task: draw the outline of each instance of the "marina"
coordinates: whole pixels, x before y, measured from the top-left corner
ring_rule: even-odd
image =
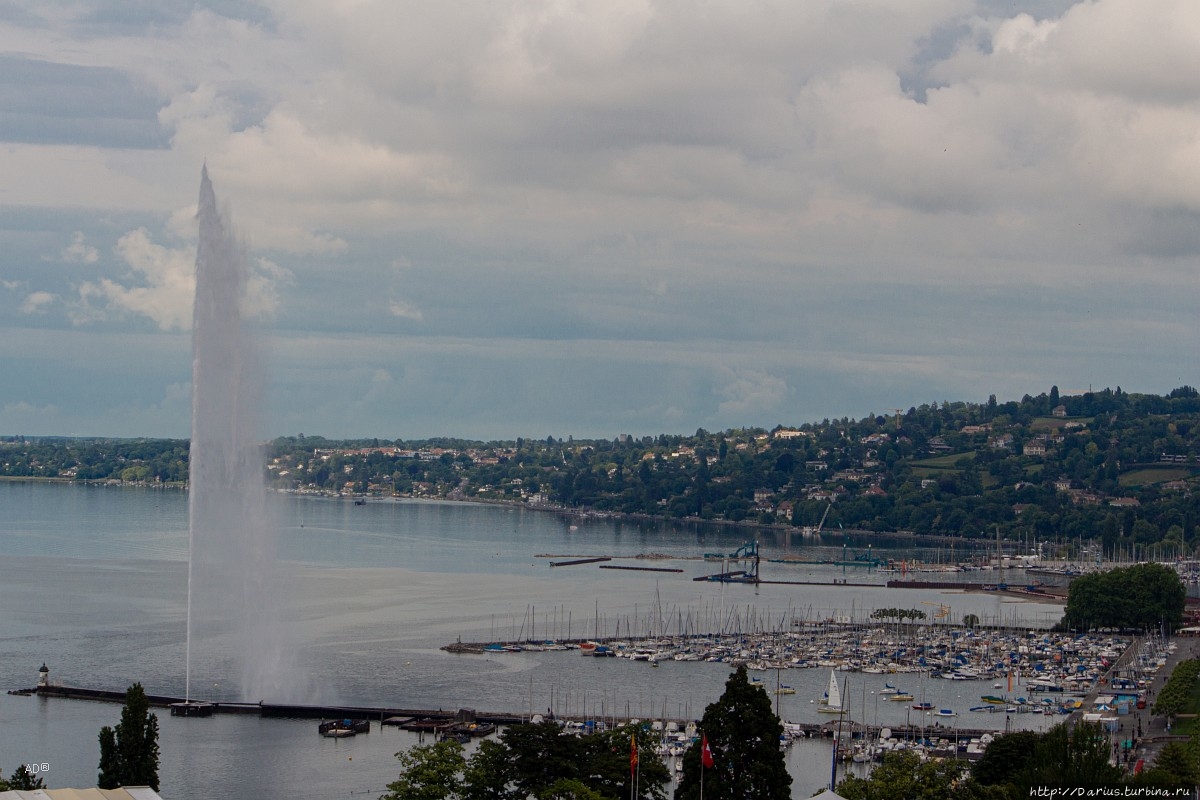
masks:
[[[636,720],[684,732],[721,693],[736,659],[744,659],[789,728],[786,759],[797,799],[810,796],[827,773],[833,735],[841,727],[846,742],[876,741],[885,729],[899,742],[970,740],[1009,729],[1042,730],[1065,716],[1026,712],[970,712],[983,694],[1007,695],[1007,675],[967,678],[960,670],[1018,660],[1023,687],[1041,661],[1044,673],[1058,672],[1053,656],[1061,651],[1078,676],[1077,643],[1047,630],[1061,615],[1061,605],[991,592],[886,587],[886,577],[857,570],[823,564],[771,564],[768,572],[790,584],[692,581],[714,571],[702,554],[736,550],[742,534],[577,519],[578,530],[551,514],[464,503],[379,502],[360,507],[334,500],[272,494],[267,508],[280,529],[278,600],[290,657],[276,668],[277,691],[247,699],[221,657],[228,640],[203,638],[195,646],[191,703],[213,705],[211,717],[192,719],[161,713],[163,781],[177,800],[224,795],[355,792],[376,797],[396,773],[394,753],[436,732],[402,729],[396,722],[448,724],[459,711],[560,720],[574,732]],[[0,483],[0,602],[7,611],[0,652],[0,687],[29,687],[44,661],[53,672],[49,683],[110,692],[109,702],[0,694],[0,752],[9,760],[52,761],[49,785],[87,785],[96,778],[96,732],[119,719],[119,697],[136,680],[155,698],[184,699],[182,626],[186,602],[186,494],[70,485]],[[355,718],[354,709],[366,710],[372,733],[332,737],[318,736],[319,723]],[[834,671],[847,709],[843,717],[816,711]],[[873,611],[890,608],[932,611],[923,623],[870,619]],[[645,553],[676,573],[597,569],[600,563],[642,565]],[[551,569],[542,553],[563,553],[553,561],[611,555],[614,561]],[[841,547],[793,546],[819,560],[840,555]],[[915,699],[879,703],[888,684]],[[980,620],[973,630],[954,624],[969,614]],[[936,559],[936,550],[908,550],[905,555]],[[606,657],[580,657],[587,642]],[[449,643],[483,645],[459,653]],[[764,555],[782,549],[764,539]],[[944,707],[958,717],[934,717]]]

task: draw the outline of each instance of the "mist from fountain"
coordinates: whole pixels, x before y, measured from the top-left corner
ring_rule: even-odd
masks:
[[[289,693],[283,683],[285,652],[276,585],[275,526],[267,513],[259,419],[262,380],[256,337],[241,310],[247,275],[245,254],[227,215],[219,209],[206,166],[202,169],[198,212],[199,228],[193,325],[192,430],[189,460],[189,553],[185,692],[191,701],[194,687],[200,699],[218,694],[255,702]]]

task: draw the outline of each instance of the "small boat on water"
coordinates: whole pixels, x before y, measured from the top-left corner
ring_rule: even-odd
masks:
[[[776,694],[785,695],[791,695],[796,693],[796,690],[791,686],[784,684],[779,687],[776,691]]]
[[[340,720],[324,721],[319,723],[318,731],[321,736],[329,738],[344,738],[353,736],[359,733],[370,733],[370,720],[341,719]]]
[[[950,709],[946,708],[942,708],[936,712],[936,716],[943,717],[958,717],[957,713]]]
[[[1005,698],[992,695],[984,695],[980,698],[986,703],[998,705],[1005,705],[1009,701]]]
[[[930,702],[920,702],[912,705],[911,708],[915,710],[929,711],[933,709],[933,704]]]
[[[905,702],[914,700],[914,695],[902,692],[898,692],[884,698],[890,701]]]

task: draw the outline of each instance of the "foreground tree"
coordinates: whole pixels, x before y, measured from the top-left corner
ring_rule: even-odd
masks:
[[[1021,732],[1007,734],[996,739],[972,769],[973,779],[979,783],[1005,789],[1010,797],[1028,797],[1028,787],[1095,789],[1122,785],[1123,771],[1109,763],[1109,743],[1107,734],[1095,723],[1080,723],[1070,730],[1066,724],[1060,724],[1043,733]]]
[[[42,778],[34,775],[23,763],[15,769],[13,773],[7,781],[0,776],[0,791],[17,790],[32,790],[45,788]]]
[[[1191,742],[1187,743],[1173,741],[1167,743],[1159,753],[1151,767],[1131,779],[1129,783],[1134,787],[1172,790],[1177,789],[1194,789],[1200,782],[1200,776],[1190,746]]]
[[[400,763],[401,772],[397,780],[387,786],[388,792],[379,800],[450,800],[459,797],[460,777],[466,766],[462,745],[453,740],[444,740],[432,745],[422,745],[394,754]]]
[[[148,786],[157,792],[160,788],[158,775],[159,757],[157,716],[149,713],[149,702],[140,682],[128,687],[120,721],[115,729],[105,726],[99,734],[100,752],[98,787],[102,789],[112,789],[124,786]]]
[[[395,754],[403,770],[380,800],[522,800],[532,797],[548,800],[631,797],[631,778],[636,778],[638,800],[665,800],[670,774],[652,750],[658,736],[648,731],[628,727],[583,737],[566,735],[556,723],[545,723],[507,726],[496,740],[485,740],[468,760],[461,745],[449,740]],[[639,741],[636,771],[630,767],[633,739]]]
[[[910,800],[917,797],[923,800],[1003,800],[1006,796],[1002,789],[987,787],[965,777],[966,766],[963,762],[948,760],[922,762],[914,752],[894,752],[885,754],[882,763],[871,772],[869,777],[848,776],[837,785],[837,793],[848,800]]]
[[[749,683],[745,667],[740,667],[729,678],[721,698],[706,708],[701,723],[703,738],[684,755],[682,778],[674,796],[676,800],[699,800],[702,776],[705,796],[711,800],[771,800],[789,797],[791,781],[779,743],[783,728],[764,689]],[[702,752],[705,742],[712,757]]]

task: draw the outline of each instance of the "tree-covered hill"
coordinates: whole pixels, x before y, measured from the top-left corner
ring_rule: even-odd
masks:
[[[1151,546],[1162,555],[1191,550],[1196,543],[1197,502],[1192,491],[1200,480],[1200,393],[1185,385],[1164,396],[1126,393],[1119,388],[1061,397],[1058,390],[1009,402],[927,404],[902,412],[759,429],[594,440],[530,439],[481,443],[454,439],[333,441],[300,435],[269,442],[264,464],[269,483],[279,489],[365,494],[493,499],[587,511],[784,525],[856,529],[977,537],[1014,534],[1046,541],[1099,539],[1107,550]],[[184,441],[0,438],[0,475],[161,483],[185,480],[187,453]]]

